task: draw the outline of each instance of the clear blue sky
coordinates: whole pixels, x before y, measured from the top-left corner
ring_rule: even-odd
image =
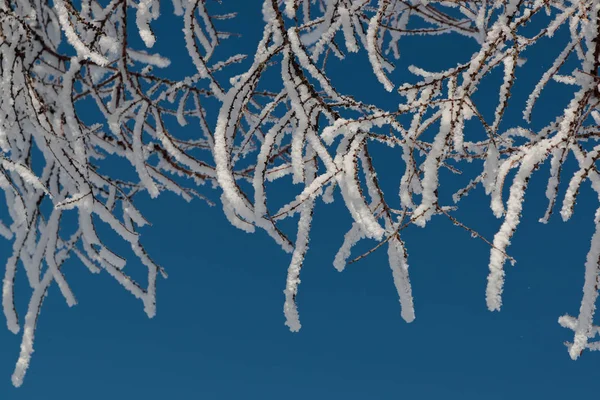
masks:
[[[410,228],[406,233],[417,318],[411,325],[402,321],[385,251],[379,251],[340,274],[331,266],[335,254],[351,222],[339,198],[335,205],[318,205],[298,299],[303,330],[294,335],[283,325],[283,291],[289,258],[264,234],[247,235],[229,225],[218,207],[210,208],[198,200],[189,204],[167,193],[151,203],[141,197],[140,207],[154,226],[143,229],[143,240],[151,254],[171,275],[158,283],[158,315],[149,321],[139,303],[106,274],[90,275],[84,267],[72,261],[64,269],[80,304],[70,310],[54,286],[41,313],[32,363],[22,388],[14,389],[9,382],[21,339],[0,328],[0,399],[13,400],[41,398],[66,400],[127,399],[260,399],[345,399],[476,400],[499,399],[560,399],[596,395],[600,368],[600,354],[586,352],[577,362],[571,361],[562,342],[572,339],[572,332],[558,326],[557,318],[564,313],[578,314],[583,279],[583,265],[592,231],[593,197],[586,185],[572,221],[564,224],[556,215],[546,227],[537,222],[545,209],[544,188],[547,171],[542,169],[532,181],[523,221],[509,251],[519,262],[508,269],[503,312],[490,314],[484,304],[489,248],[438,217],[426,229]],[[381,96],[382,91],[362,60],[331,67],[344,90],[354,89],[359,97]],[[462,219],[491,239],[500,222],[491,216],[488,200],[479,189],[463,201]],[[250,54],[262,27],[259,1],[232,1],[227,7],[243,9],[235,27],[246,36],[235,43]],[[413,54],[424,49],[409,39],[401,50],[407,57],[398,62],[399,70],[420,59],[431,65],[447,65],[446,60],[461,46],[450,36],[432,43],[429,56]],[[527,77],[540,76],[558,49],[547,43],[536,55],[549,59],[525,68],[517,83],[525,87],[512,100],[521,101],[536,83]],[[168,52],[183,44],[179,25],[159,26],[159,49]],[[558,88],[538,112],[551,113],[568,102],[571,93]],[[381,158],[392,167],[399,153]],[[144,268],[131,259],[128,269]],[[8,246],[3,242],[0,254],[8,255]],[[392,182],[386,189],[392,194],[397,186]],[[18,298],[22,312],[26,298]]]

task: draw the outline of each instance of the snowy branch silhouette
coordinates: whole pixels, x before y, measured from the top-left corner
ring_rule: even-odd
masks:
[[[71,256],[94,273],[104,270],[142,302],[149,317],[155,315],[156,277],[167,275],[143,248],[138,229],[148,223],[135,206],[135,196],[144,192],[153,198],[168,190],[188,200],[197,197],[210,202],[210,193],[218,193],[225,216],[234,226],[248,232],[263,230],[291,257],[285,288],[284,315],[291,331],[301,328],[296,301],[316,203],[343,203],[353,221],[332,264],[339,270],[385,246],[404,321],[413,322],[415,316],[403,230],[412,225],[423,227],[434,217],[446,218],[487,243],[490,253],[486,300],[489,311],[501,310],[506,261],[514,262],[507,249],[518,226],[530,177],[543,163],[550,163],[546,194],[549,203],[540,221],[547,222],[557,207],[563,220],[570,219],[582,185],[587,180],[600,198],[600,111],[600,1],[524,0],[431,1],[421,0],[264,0],[262,37],[255,49],[246,49],[247,55],[227,54],[235,33],[224,31],[235,14],[222,13],[220,2],[207,0],[140,1],[0,0],[0,182],[6,205],[0,234],[12,243],[3,281],[2,304],[9,331],[22,334],[21,352],[12,380],[20,387],[30,362],[37,320],[49,286],[56,283],[69,307],[77,301],[60,267]],[[574,340],[566,346],[574,360],[586,349],[600,350],[600,342],[590,342],[600,331],[593,323],[600,269],[600,207],[594,217],[595,230],[585,265],[585,280],[579,316],[561,316],[559,324],[574,331]],[[401,46],[404,36],[459,35],[472,43],[474,51],[443,70],[429,71],[418,65],[403,65],[399,54],[421,50]],[[366,59],[379,86],[371,88],[394,100],[385,107],[356,99],[353,93],[343,93],[327,70],[333,64],[351,56]],[[491,210],[503,223],[492,241],[485,238],[454,216],[462,198],[478,187],[489,195]],[[520,66],[537,61],[525,57],[542,40],[553,40],[557,58],[544,74],[526,80],[537,82],[524,104],[510,102]],[[185,77],[171,78],[169,58],[150,51],[161,39],[152,28],[166,18],[174,25],[196,71]],[[101,223],[126,242],[147,270],[147,282],[141,284],[125,273],[126,259],[113,251],[97,231]],[[533,108],[551,80],[573,88],[561,114],[548,117]],[[14,305],[16,268],[23,268],[30,290],[29,306],[22,318]],[[379,170],[374,145],[391,147],[399,155],[393,169]],[[470,179],[444,204],[444,171]],[[397,193],[385,195],[380,181],[389,177],[401,181]],[[351,259],[353,247],[362,240],[372,240],[372,250]],[[496,71],[504,78],[492,91],[484,80]],[[178,137],[178,128],[194,123],[194,138]],[[509,105],[522,113],[522,121],[504,118]],[[490,114],[475,93],[485,90],[486,102],[496,102]],[[282,221],[293,219],[296,232],[285,232]],[[568,158],[576,160],[576,171],[563,168]],[[272,186],[275,181],[288,182],[290,191]],[[567,190],[560,194],[559,179],[568,179]],[[273,193],[286,201],[274,208]],[[396,73],[394,60],[406,71],[403,75]]]

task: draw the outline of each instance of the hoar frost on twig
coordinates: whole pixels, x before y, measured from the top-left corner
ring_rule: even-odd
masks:
[[[227,81],[217,79],[216,72],[245,59],[241,54],[215,61],[215,49],[231,35],[219,29],[220,21],[235,15],[215,13],[211,0],[172,0],[172,11],[184,27],[181,39],[196,73],[178,80],[164,78],[160,71],[171,66],[167,57],[151,52],[161,40],[151,28],[161,21],[164,5],[157,0],[113,0],[104,5],[99,2],[0,0],[0,181],[10,221],[0,222],[0,235],[13,242],[3,281],[2,303],[9,330],[22,333],[21,351],[12,382],[21,385],[31,357],[36,324],[47,289],[54,281],[69,306],[76,304],[76,295],[63,272],[64,262],[72,255],[94,274],[104,270],[142,302],[149,317],[155,314],[155,286],[158,275],[167,276],[145,251],[137,229],[148,223],[134,205],[135,194],[146,191],[153,198],[168,190],[184,198],[203,197],[194,188],[209,181],[220,188],[223,213],[233,225],[248,232],[263,230],[291,257],[284,292],[285,323],[293,332],[301,329],[298,304],[301,274],[318,202],[333,203],[337,192],[353,221],[332,264],[339,270],[385,246],[403,318],[412,323],[415,315],[404,234],[407,226],[424,226],[441,215],[489,245],[490,255],[486,299],[489,310],[500,310],[509,247],[521,219],[522,207],[532,173],[548,160],[550,171],[546,193],[549,202],[541,222],[547,222],[559,201],[559,185],[565,161],[571,155],[578,164],[563,198],[560,214],[566,221],[572,215],[581,185],[587,180],[600,198],[599,139],[600,2],[596,1],[525,0],[477,1],[361,0],[265,0],[262,5],[264,30],[245,71]],[[460,35],[477,45],[468,60],[442,71],[428,71],[417,65],[406,66],[417,82],[409,83],[395,79],[396,59],[413,49],[402,47],[404,36]],[[368,60],[377,88],[397,99],[389,110],[363,102],[337,89],[327,71],[328,59],[348,57],[348,52]],[[576,359],[583,350],[600,348],[589,340],[599,332],[593,321],[598,288],[598,218],[586,264],[584,292],[579,317],[561,316],[560,324],[575,331],[569,354]],[[511,94],[528,50],[547,37],[560,45],[554,63],[538,79],[523,107],[523,126],[504,127]],[[489,198],[493,214],[503,222],[491,242],[451,215],[463,197],[480,185]],[[536,103],[551,80],[576,88],[562,115],[534,132],[528,124],[536,121]],[[100,220],[130,245],[132,252],[149,271],[145,289],[126,274],[126,260],[108,247],[94,229]],[[383,144],[399,152],[402,162],[393,168],[400,184],[396,195],[385,193],[370,149]],[[497,68],[503,76],[492,118],[486,119],[475,96],[484,79]],[[441,204],[440,190],[443,170],[471,175],[469,182],[453,196],[455,206]],[[23,267],[32,293],[23,322],[14,306],[14,283],[17,268]],[[118,157],[130,164],[137,179],[124,180],[97,167],[101,159]],[[271,181],[289,180],[299,191],[275,210],[270,203]],[[184,127],[194,121],[197,137],[193,140],[178,140],[171,120]],[[87,125],[79,115],[85,100],[94,104],[98,122]],[[353,246],[366,239],[377,242],[369,251],[351,259]],[[293,217],[298,221],[294,240],[285,233],[280,222]],[[144,48],[132,48],[127,24],[133,24]],[[70,214],[78,218],[74,231],[66,235],[62,216]],[[212,100],[220,109],[215,124],[204,105]],[[265,77],[267,69],[275,69],[280,80]],[[570,39],[563,43],[556,36],[567,30]],[[64,54],[63,39],[72,51]]]

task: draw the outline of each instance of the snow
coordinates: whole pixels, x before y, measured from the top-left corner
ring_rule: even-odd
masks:
[[[571,218],[584,184],[588,182],[600,201],[597,89],[595,44],[598,30],[598,2],[565,4],[558,2],[485,1],[459,6],[454,2],[338,0],[319,2],[307,0],[263,1],[263,34],[250,56],[229,53],[234,32],[222,32],[221,20],[232,18],[233,14],[212,15],[219,2],[173,0],[173,10],[193,71],[187,76],[174,78],[170,71],[178,65],[154,50],[163,39],[151,29],[164,20],[157,0],[111,1],[104,5],[91,1],[77,5],[58,0],[50,4],[17,0],[0,24],[0,91],[0,184],[6,211],[0,223],[0,236],[12,242],[2,285],[2,305],[9,331],[22,334],[21,351],[12,381],[21,386],[33,353],[37,319],[49,287],[54,283],[69,307],[76,305],[76,291],[62,269],[69,256],[91,273],[106,272],[141,302],[149,318],[156,314],[156,279],[166,274],[141,244],[139,228],[151,224],[136,207],[138,192],[154,197],[169,191],[188,202],[215,188],[227,221],[248,233],[262,230],[290,255],[284,294],[284,322],[293,332],[301,329],[297,300],[316,207],[337,207],[349,216],[349,226],[332,264],[339,272],[347,268],[354,247],[369,240],[371,248],[387,247],[387,258],[405,322],[415,318],[405,239],[411,225],[426,227],[432,219],[454,210],[443,204],[449,187],[456,209],[467,194],[480,189],[489,197],[491,213],[503,221],[491,244],[486,299],[489,310],[501,309],[509,247],[522,218],[523,206],[534,172],[547,162],[550,172],[545,178],[548,206],[540,222],[549,222],[556,204],[562,199],[560,214],[565,221]],[[599,350],[600,344],[590,342],[600,331],[593,321],[597,295],[600,236],[597,214],[596,228],[585,264],[585,283],[578,317],[561,316],[560,324],[574,331],[574,341],[567,346],[573,359],[584,350]],[[414,50],[399,43],[409,35],[422,39],[439,34],[460,35],[474,44],[472,55],[461,49],[461,65],[449,59],[445,69],[403,64],[404,54]],[[362,58],[380,85],[368,89],[395,99],[382,106],[367,103],[340,89],[351,85],[338,85],[328,65]],[[532,112],[547,85],[568,85],[573,94],[563,111],[551,118]],[[549,68],[533,79],[520,79],[521,67],[537,62],[527,54],[543,39],[557,49]],[[96,228],[103,223],[114,237],[125,241],[148,276],[144,286],[128,276],[128,269],[137,265],[113,249]],[[497,95],[485,96],[494,115],[479,107],[483,80],[498,70],[502,78]],[[128,161],[134,173],[127,181],[98,167],[103,158],[106,164],[118,159]],[[23,319],[15,306],[15,289],[29,291],[29,304]],[[513,86],[529,86],[526,103],[513,106]],[[142,40],[138,48],[124,34],[124,20]],[[92,124],[80,114],[82,105],[96,108]],[[385,194],[380,181],[393,176],[395,192]],[[389,57],[398,58],[403,50],[400,72],[394,75]],[[74,232],[64,233],[65,216],[75,216]],[[524,123],[506,118],[512,107],[522,114]],[[174,121],[196,137],[182,140]],[[386,159],[371,150],[381,145],[393,155]],[[549,17],[535,25],[528,23],[545,9]]]

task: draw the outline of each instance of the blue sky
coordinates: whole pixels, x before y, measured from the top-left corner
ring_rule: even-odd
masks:
[[[489,247],[438,217],[425,229],[409,228],[404,235],[408,247],[417,319],[410,325],[403,321],[384,250],[338,273],[331,263],[351,222],[338,196],[335,205],[318,204],[298,301],[303,330],[293,335],[283,324],[283,291],[289,258],[264,234],[249,235],[230,226],[217,206],[212,208],[197,200],[189,204],[167,193],[152,201],[140,196],[140,207],[153,226],[143,230],[143,240],[150,254],[169,272],[169,279],[159,281],[157,316],[149,321],[141,304],[105,274],[93,275],[73,261],[64,268],[80,304],[70,310],[54,286],[41,312],[32,364],[22,388],[14,389],[9,382],[21,338],[0,329],[0,395],[2,399],[60,398],[64,400],[127,399],[374,399],[555,399],[594,395],[600,373],[600,354],[588,353],[574,363],[562,343],[571,339],[573,333],[557,325],[559,315],[578,312],[583,280],[583,266],[593,227],[594,197],[586,185],[572,221],[564,223],[555,215],[547,226],[537,223],[546,208],[544,192],[547,173],[544,168],[533,178],[525,206],[523,221],[509,250],[518,261],[508,272],[502,313],[489,313],[484,305]],[[332,76],[360,98],[389,101],[370,73],[363,57],[330,67]],[[455,38],[446,37],[430,44],[429,55],[416,53],[424,49],[409,39],[402,50],[406,56],[397,63],[399,71],[418,60],[433,66],[453,65]],[[262,26],[259,1],[231,1],[228,7],[242,10],[235,26],[245,37],[233,40],[236,50],[251,53]],[[488,200],[479,189],[464,200],[459,217],[490,239],[501,222],[492,217]],[[516,81],[524,87],[515,93],[514,102],[522,101],[558,50],[544,43]],[[178,26],[158,27],[159,51],[176,53],[183,42]],[[537,112],[551,114],[569,101],[570,92],[555,86]],[[398,155],[381,155],[381,162],[392,165]],[[127,269],[144,268],[131,259]],[[518,105],[508,122],[517,123]],[[8,254],[7,243],[1,243],[0,254]]]

